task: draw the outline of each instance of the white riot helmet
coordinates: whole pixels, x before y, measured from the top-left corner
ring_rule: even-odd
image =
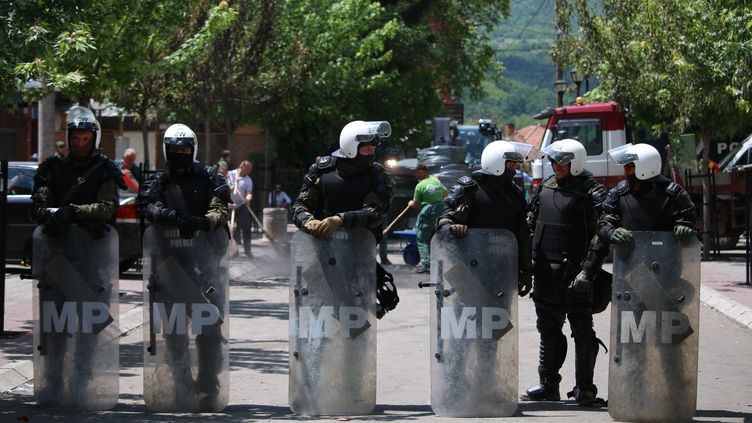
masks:
[[[584,171],[587,161],[587,153],[585,148],[579,141],[572,139],[563,139],[552,143],[540,151],[542,155],[548,155],[550,159],[562,166],[566,166],[566,164],[571,163],[570,172],[571,176],[578,176]]]
[[[647,180],[660,174],[662,164],[662,160],[657,149],[648,144],[641,143],[639,144],[628,144],[609,150],[608,154],[614,162],[622,166],[633,162],[635,166],[635,176],[640,180]]]
[[[198,147],[196,135],[189,127],[183,124],[172,124],[165,132],[163,139],[163,154],[170,170],[188,170],[196,160]],[[188,147],[192,149],[191,155],[170,153],[167,148],[171,146],[184,147]]]
[[[332,156],[344,158],[353,158],[357,156],[358,150],[359,143],[367,143],[376,142],[377,146],[381,138],[388,138],[391,134],[391,127],[389,123],[385,121],[354,121],[347,124],[342,130],[340,134],[339,143],[340,149],[332,153]]]
[[[94,142],[93,143],[92,152],[99,148],[101,136],[101,128],[95,116],[91,110],[82,106],[75,106],[67,111],[66,126],[66,139],[70,150],[72,150],[70,139],[72,131],[91,131],[94,133],[92,138]]]
[[[502,140],[498,140],[490,143],[485,147],[481,155],[481,172],[485,174],[497,176],[504,174],[506,170],[506,162],[511,161],[519,164],[528,159],[528,155],[532,147],[531,145],[527,144]]]

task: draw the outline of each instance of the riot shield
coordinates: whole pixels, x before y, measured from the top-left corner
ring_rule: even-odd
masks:
[[[376,243],[370,231],[360,228],[339,230],[330,237],[321,240],[301,231],[294,234],[291,246],[289,361],[289,399],[291,411],[300,415],[365,415],[371,413],[376,403]]]
[[[144,402],[150,410],[160,412],[217,412],[225,408],[229,399],[229,276],[227,251],[228,235],[223,227],[210,232],[198,231],[192,239],[182,239],[177,228],[153,224],[146,231],[143,238],[144,322]]]
[[[609,413],[615,420],[642,422],[689,421],[694,417],[697,395],[700,280],[700,243],[695,239],[682,244],[672,232],[633,232],[634,243],[627,246],[617,246],[614,253],[611,340],[612,357],[609,368]]]
[[[458,238],[447,231],[441,231],[434,235],[431,244],[431,272],[435,288],[430,310],[431,354],[431,406],[436,415],[456,417],[489,417],[513,415],[517,408],[518,372],[518,342],[517,319],[518,273],[517,240],[510,231],[503,229],[469,229],[466,237]]]
[[[41,225],[33,233],[33,276],[36,281],[33,294],[34,310],[34,400],[42,407],[77,410],[108,410],[116,405],[119,393],[118,375],[119,371],[119,332],[117,321],[119,315],[118,288],[118,235],[114,228],[108,226],[103,239],[92,239],[88,231],[76,224],[70,224],[59,237],[51,238],[43,234]]]

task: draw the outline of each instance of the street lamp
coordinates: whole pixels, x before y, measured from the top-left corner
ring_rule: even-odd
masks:
[[[580,97],[580,87],[583,80],[584,79],[582,75],[575,69],[571,70],[570,75],[572,80],[576,85],[576,97]]]
[[[554,83],[554,89],[557,94],[557,107],[563,106],[563,97],[569,85],[567,81],[562,79],[557,79]]]

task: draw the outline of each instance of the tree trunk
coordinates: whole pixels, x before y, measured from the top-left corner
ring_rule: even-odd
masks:
[[[150,161],[150,157],[148,137],[149,130],[148,127],[147,113],[145,109],[139,110],[139,114],[141,121],[141,126],[143,146],[144,153],[143,170],[151,170]]]
[[[210,143],[211,135],[210,137],[211,129],[211,117],[210,112],[206,112],[204,121],[205,135],[205,164],[209,166],[214,164],[211,159]]]
[[[38,156],[37,160],[40,162],[54,154],[55,111],[55,97],[54,90],[50,90],[50,93],[38,102],[38,125],[37,150]]]
[[[703,245],[702,260],[708,260],[710,256],[710,251],[713,246],[711,232],[714,228],[711,227],[712,218],[711,202],[710,171],[708,167],[709,160],[710,142],[711,137],[709,131],[703,131],[702,135],[703,139],[703,163],[701,171],[709,177],[701,177],[703,192],[703,203],[702,207],[703,217],[703,238],[702,236]]]

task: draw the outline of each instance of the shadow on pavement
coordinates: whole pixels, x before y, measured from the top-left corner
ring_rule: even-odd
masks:
[[[267,317],[276,318],[282,320],[287,320],[289,315],[289,305],[286,303],[272,303],[261,300],[249,299],[251,300],[234,300],[230,302],[230,313],[234,316],[246,316],[250,318]]]
[[[233,345],[230,350],[230,358],[231,372],[240,368],[246,368],[253,369],[266,374],[287,374],[288,370],[288,353],[287,349],[272,349],[267,346],[258,348],[241,347]],[[285,342],[280,340],[279,342]]]

